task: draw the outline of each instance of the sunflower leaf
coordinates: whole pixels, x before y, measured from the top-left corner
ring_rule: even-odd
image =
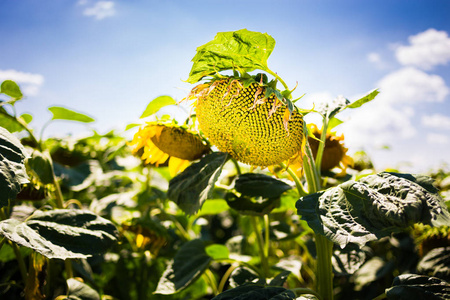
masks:
[[[64,299],[73,300],[100,300],[100,296],[97,291],[96,291],[92,288],[86,284],[80,281],[73,278],[69,278],[67,281],[68,291],[68,296]]]
[[[25,247],[30,248],[43,255],[49,258],[65,259],[70,258],[85,258],[105,252],[118,239],[118,233],[116,227],[109,221],[96,215],[90,211],[71,209],[58,209],[44,212],[42,211],[37,211],[24,222],[14,219],[6,219],[0,223],[0,234],[4,236],[9,240]]]
[[[152,100],[147,106],[145,110],[140,117],[141,119],[152,115],[159,111],[161,108],[169,105],[173,105],[177,103],[176,102],[172,97],[165,95],[164,96],[160,96]]]
[[[5,129],[0,126],[0,208],[4,206],[8,205],[8,200],[14,199],[20,191],[22,184],[29,182],[24,163],[24,161],[27,155],[24,148],[18,139]]]
[[[266,286],[262,284],[248,283],[232,289],[230,289],[220,294],[213,298],[213,300],[239,299],[244,300],[270,300],[283,299],[287,300],[292,299],[296,299],[296,295],[290,290],[286,289],[282,287],[274,286]]]
[[[92,118],[86,115],[63,107],[52,106],[54,107],[49,107],[48,109],[53,115],[52,120],[63,120],[76,121],[86,123],[94,122],[95,120]]]
[[[168,195],[169,199],[173,201],[187,214],[194,214],[200,209],[205,200],[210,198],[215,184],[222,170],[223,166],[229,158],[228,153],[214,152],[203,157],[199,162],[195,163],[188,167],[181,173],[170,180],[169,184]]]
[[[19,86],[14,81],[10,80],[4,80],[0,86],[0,92],[18,100],[22,98],[23,96]]]
[[[235,182],[235,189],[240,193],[246,196],[252,197],[275,198],[280,197],[282,193],[292,188],[290,185],[282,181],[266,175],[264,174],[250,173],[246,173],[239,176]]]
[[[412,300],[427,299],[431,300],[448,299],[450,298],[450,284],[440,279],[434,277],[422,276],[414,274],[405,274],[399,276],[394,279],[392,287],[386,289],[386,295],[388,300]]]
[[[173,261],[169,264],[159,281],[156,289],[155,294],[159,294],[168,295],[176,293],[186,288],[197,280],[209,266],[209,265],[213,258],[207,254],[203,241],[197,239],[185,243],[178,251],[174,257]]]
[[[378,89],[376,89],[369,92],[364,96],[350,104],[345,107],[346,108],[356,108],[360,107],[364,104],[369,102],[373,100],[379,93]]]
[[[437,226],[448,224],[450,220],[450,214],[437,190],[432,184],[432,179],[426,176],[383,172],[376,175],[367,176],[357,181],[349,181],[324,191],[306,196],[297,201],[298,213],[316,233],[324,235],[343,248],[350,243],[358,244],[361,248],[365,243],[405,229],[415,223],[422,223]]]
[[[275,41],[270,35],[257,32],[249,31],[246,28],[241,30],[229,32],[221,32],[217,34],[213,40],[204,45],[197,48],[197,53],[192,60],[193,64],[189,77],[187,81],[192,84],[200,81],[203,77],[215,74],[220,71],[237,69],[245,72],[249,72],[258,69],[265,71],[268,69],[267,64],[267,60],[275,46]]]

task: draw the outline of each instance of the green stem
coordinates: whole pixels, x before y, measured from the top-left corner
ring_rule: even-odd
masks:
[[[265,257],[267,258],[269,257],[270,241],[270,227],[269,216],[270,215],[266,214],[264,216],[264,234],[265,232],[264,241],[264,249]]]
[[[280,163],[280,166],[288,172],[288,173],[293,179],[296,185],[296,187],[300,196],[301,197],[306,196],[308,193],[305,191],[303,186],[300,180],[295,172],[290,168],[286,168],[286,166],[284,163]]]
[[[206,279],[208,282],[210,287],[212,288],[213,292],[214,295],[218,295],[218,291],[217,287],[216,280],[213,273],[212,273],[210,269],[206,269],[205,273]]]
[[[276,78],[284,87],[286,90],[290,90],[289,89],[287,85],[282,79],[279,75],[267,68],[266,72],[270,74]]]
[[[239,264],[232,264],[227,270],[224,274],[221,280],[217,289],[217,293],[219,294],[222,293],[226,283],[228,279],[231,275],[231,274],[235,269],[239,267]]]
[[[231,160],[235,166],[236,171],[238,175],[241,175],[242,174],[241,169],[239,165],[239,164],[236,159],[232,158],[231,159]]]
[[[269,267],[266,255],[265,255],[263,238],[258,224],[258,220],[256,216],[250,216],[251,224],[252,222],[253,229],[256,235],[257,241],[259,248],[259,252],[263,273],[265,278],[269,278]]]
[[[12,247],[19,265],[19,269],[21,274],[22,279],[24,283],[24,285],[27,281],[28,274],[27,273],[27,269],[23,258],[20,251],[19,247],[13,242],[9,241],[11,246]]]
[[[333,300],[333,282],[332,259],[333,243],[327,238],[319,234],[315,234],[315,239],[317,255],[316,272],[316,280],[317,290],[323,300]],[[306,143],[306,153],[307,157],[304,161],[305,172],[308,183],[310,193],[315,193],[321,190],[320,176],[316,167],[315,164],[309,143]]]
[[[327,131],[328,123],[326,118],[324,118],[321,136],[320,138],[321,142],[319,145],[316,155],[316,161],[315,159],[316,166],[316,170],[320,177],[321,171],[321,167],[324,149],[325,148],[326,136]]]

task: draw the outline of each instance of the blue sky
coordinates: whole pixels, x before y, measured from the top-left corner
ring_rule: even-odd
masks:
[[[352,100],[375,88],[380,88],[381,93],[375,101],[358,110],[347,111],[339,116],[346,122],[338,128],[345,136],[350,153],[362,149],[370,153],[378,170],[389,166],[412,172],[421,172],[445,163],[449,164],[450,128],[450,1],[385,0],[379,1],[302,1],[255,1],[251,0],[239,1],[146,1],[142,0],[114,1],[23,0],[17,1],[2,0],[0,4],[0,80],[12,79],[19,83],[27,97],[16,105],[19,113],[31,113],[34,118],[31,126],[39,130],[51,116],[48,106],[58,105],[86,113],[96,119],[95,123],[87,125],[58,121],[46,128],[46,136],[81,135],[93,129],[103,133],[115,128],[121,133],[127,124],[136,122],[150,100],[161,95],[169,95],[180,101],[193,86],[181,81],[187,79],[196,48],[211,40],[217,32],[246,28],[253,31],[266,32],[275,38],[277,44],[268,62],[271,69],[278,73],[292,88],[298,81],[297,96],[307,94],[297,105],[304,108],[312,107],[312,103],[328,101],[340,95]]]

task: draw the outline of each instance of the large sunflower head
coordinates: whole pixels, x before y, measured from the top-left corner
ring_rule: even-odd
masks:
[[[232,77],[223,77],[209,82],[197,85],[192,91],[188,99],[196,99],[196,114],[200,130],[220,151],[228,153],[237,160],[253,166],[269,166],[301,156],[304,138],[303,131],[303,116],[294,109],[292,113],[284,103],[273,93],[268,93],[268,86],[255,81],[249,84],[238,78]]]
[[[349,165],[353,165],[353,159],[346,154],[348,150],[343,143],[344,139],[343,135],[338,136],[332,132],[328,132],[326,135],[325,145],[323,155],[322,157],[321,170],[323,172],[332,170],[334,168],[338,168],[342,170],[341,174],[344,174],[346,169]],[[322,131],[317,128],[314,124],[311,124],[311,131],[315,138],[311,137],[307,138],[312,152],[315,158],[316,157],[320,142]]]
[[[134,136],[133,140],[129,143],[133,148],[133,153],[142,153],[141,158],[145,164],[153,164],[157,166],[168,162],[169,168],[171,175],[175,175],[178,171],[182,171],[189,165],[189,161],[195,160],[210,152],[210,148],[206,145],[198,135],[181,126],[153,123],[147,123],[147,125],[140,128]]]

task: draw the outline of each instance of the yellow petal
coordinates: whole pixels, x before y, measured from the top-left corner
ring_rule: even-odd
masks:
[[[181,172],[189,166],[189,161],[187,160],[180,159],[172,156],[169,160],[169,172],[172,177],[173,177],[179,172]]]

